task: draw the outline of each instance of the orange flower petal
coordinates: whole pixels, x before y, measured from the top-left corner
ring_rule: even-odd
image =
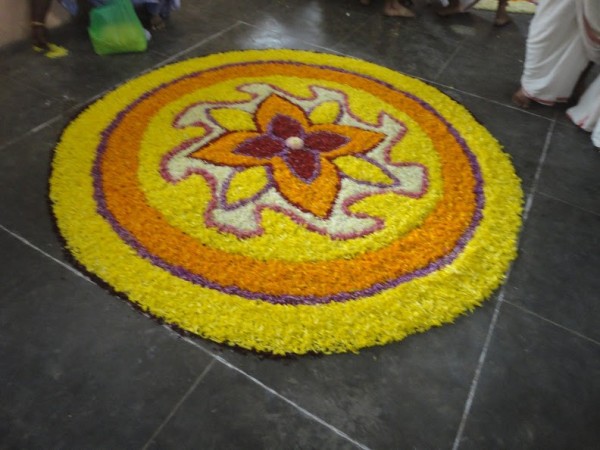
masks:
[[[320,171],[318,176],[310,183],[306,183],[293,174],[289,167],[282,158],[276,157],[272,159],[273,177],[278,186],[279,192],[289,201],[300,209],[311,213],[319,217],[324,218],[328,216],[332,208],[340,187],[340,179],[339,174],[335,165],[326,159],[320,157]]]
[[[337,134],[348,138],[348,142],[342,146],[338,147],[331,151],[322,153],[326,158],[331,159],[338,157],[360,153],[365,153],[371,150],[385,139],[385,134],[354,127],[334,124],[327,124],[323,125],[316,125],[309,127],[309,132],[328,132]]]
[[[247,155],[237,154],[233,152],[240,144],[246,140],[260,136],[262,133],[242,131],[244,132],[232,132],[224,135],[211,142],[207,145],[192,153],[190,157],[202,160],[219,165],[239,166],[248,167],[263,165],[268,164],[268,160]]]
[[[278,95],[272,94],[259,105],[256,112],[256,122],[257,120],[259,130],[266,133],[268,131],[268,127],[272,120],[279,114],[285,115],[299,122],[305,130],[309,127],[309,122],[303,110],[294,104]]]

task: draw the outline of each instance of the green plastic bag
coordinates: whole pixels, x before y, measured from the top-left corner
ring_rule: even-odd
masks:
[[[90,13],[90,25],[88,29],[89,35],[94,49],[97,54],[102,55],[133,52],[144,52],[147,48],[147,41],[144,29],[134,10],[131,0],[111,0],[108,4],[93,9]]]

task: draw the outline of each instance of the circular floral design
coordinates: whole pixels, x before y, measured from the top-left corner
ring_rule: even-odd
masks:
[[[223,53],[170,65],[130,81],[93,104],[67,127],[56,149],[50,186],[54,215],[70,251],[83,266],[150,313],[175,326],[215,341],[276,354],[355,351],[367,346],[384,344],[450,321],[482,302],[501,282],[511,260],[515,257],[522,198],[520,183],[509,160],[489,133],[461,106],[425,83],[372,64],[344,57],[291,50],[268,50]]]

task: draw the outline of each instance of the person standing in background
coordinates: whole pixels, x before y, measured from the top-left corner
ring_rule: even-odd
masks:
[[[523,73],[521,79],[521,86],[513,95],[512,100],[518,107],[529,108],[531,101],[550,106],[558,102],[565,102],[571,99],[578,101],[576,105],[568,109],[567,113],[573,122],[584,130],[592,132],[592,139],[595,146],[600,148],[600,76],[584,91],[578,87],[583,85],[583,79],[592,63],[600,64],[600,0],[540,0],[529,29]],[[582,90],[581,98],[572,98],[578,96]]]
[[[68,55],[68,50],[58,45],[49,42],[48,34],[46,25],[46,21],[52,0],[30,0],[31,36],[34,51],[41,53],[50,58],[60,58]],[[75,0],[60,0],[64,7],[71,12],[74,4],[76,6]]]

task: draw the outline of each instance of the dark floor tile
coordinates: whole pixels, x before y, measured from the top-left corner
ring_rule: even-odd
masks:
[[[363,59],[412,75],[427,79],[435,79],[439,73],[450,59],[459,42],[452,39],[441,39],[437,36],[425,33],[415,33],[406,28],[402,22],[393,18],[384,18],[377,22],[373,21],[359,28],[346,39],[332,48],[341,53]]]
[[[102,56],[95,54],[83,25],[78,23],[72,23],[54,33],[57,42],[69,49],[69,55],[63,58],[55,59],[46,58],[26,48],[11,55],[6,62],[0,63],[0,68],[7,76],[48,97],[55,99],[68,108],[85,102],[91,98],[154,66],[158,65],[166,59],[165,55],[149,50],[145,52]]]
[[[495,301],[489,301],[472,314],[458,319],[455,323],[412,336],[399,343],[364,350],[357,354],[332,355],[319,358],[307,356],[288,360],[259,360],[256,356],[239,354],[226,350],[222,354],[225,358],[293,401],[370,447],[376,449],[401,448],[449,448],[456,433],[475,368],[487,331]]]
[[[52,151],[59,138],[64,119],[62,123],[58,123],[26,137],[2,150],[3,156],[0,160],[0,171],[4,174],[0,179],[0,225],[23,237],[38,247],[56,257],[62,257],[62,250],[60,241],[55,231],[48,198],[48,183],[52,155]]]
[[[558,124],[555,128],[541,175],[538,189],[542,192],[595,213],[600,214],[600,165],[600,155],[591,142],[590,134],[574,126]]]
[[[508,301],[524,307],[548,319],[592,338],[600,341],[600,305],[598,301],[600,289],[600,280],[597,269],[600,265],[600,217],[538,193],[535,198],[521,238],[519,256],[515,262],[505,294]]]
[[[0,253],[11,262],[5,263],[0,277],[2,281],[0,329],[0,448],[141,448],[210,361],[207,356],[133,309],[122,300],[112,297],[99,288],[32,250],[4,232],[0,232]]]
[[[474,51],[478,52],[482,51],[496,55],[501,55],[514,61],[517,67],[522,67],[524,59],[527,35],[530,21],[533,15],[529,14],[510,14],[513,22],[503,27],[497,27],[492,25],[494,14],[493,12],[474,11],[471,15],[479,18],[485,20],[485,24],[481,24],[482,20],[475,21],[471,27],[473,31],[471,33],[467,33],[463,42],[466,47]],[[450,17],[448,21],[453,22],[456,18]]]
[[[600,346],[572,334],[509,305],[504,304],[500,316],[481,376],[476,395],[459,449],[596,449],[600,440],[600,411],[597,404],[600,394]]]
[[[287,48],[304,50],[323,51],[322,49],[286,33],[285,30],[279,30],[264,28],[259,28],[253,25],[241,23],[222,34],[191,49],[178,57],[177,61],[195,57],[199,57],[221,52],[241,50],[258,49]]]
[[[542,153],[547,135],[551,127],[551,121],[545,118],[533,115],[515,108],[505,106],[458,91],[441,87],[442,91],[467,108],[477,121],[484,125],[502,146],[504,151],[510,155],[517,174],[521,178],[523,191],[527,194],[532,186]]]
[[[150,50],[168,57],[190,48],[235,25],[238,20],[235,16],[225,13],[226,9],[219,14],[214,7],[210,8],[205,7],[207,2],[198,3],[184,2],[181,10],[173,12],[164,30],[153,32],[151,40],[148,45]],[[237,8],[247,9],[251,2],[238,2]]]
[[[175,448],[180,449],[210,449],[221,450],[232,449],[350,449],[357,448],[354,444],[299,411],[284,401],[235,371],[221,364],[216,364],[201,381],[197,387],[148,448],[153,449]]]
[[[50,120],[68,109],[70,105],[57,98],[32,88],[23,82],[15,81],[7,77],[3,77],[0,92],[0,108],[3,112],[0,122],[0,148],[14,141],[30,130]]]
[[[291,1],[281,1],[278,7],[266,7],[262,9],[262,13],[251,20],[244,20],[253,25],[261,32],[268,33],[282,33],[291,38],[303,41],[319,47],[329,48],[349,35],[356,32],[356,19],[362,16],[364,8],[358,2],[352,3],[345,1],[330,1],[326,2],[312,1],[295,2]]]

